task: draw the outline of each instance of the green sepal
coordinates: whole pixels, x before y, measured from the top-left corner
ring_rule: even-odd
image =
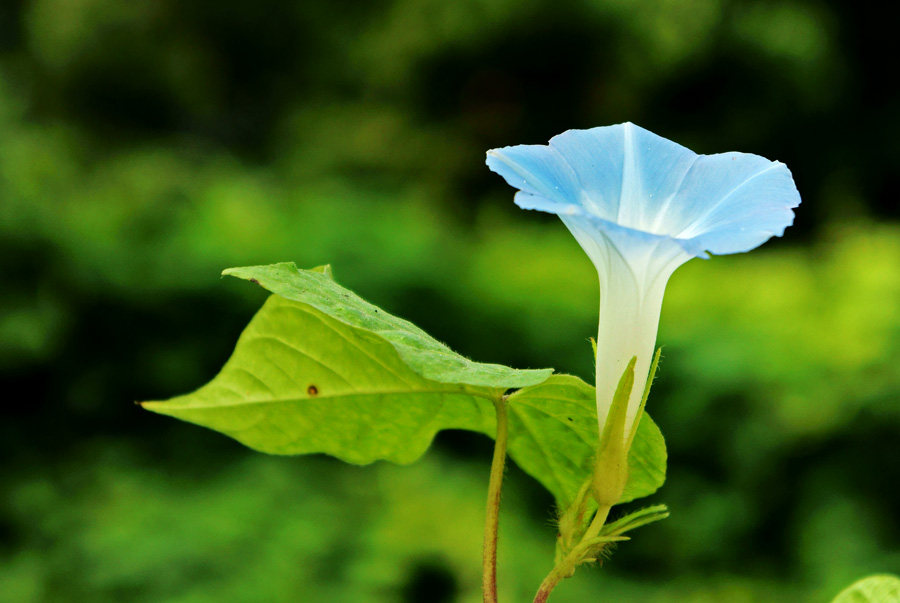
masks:
[[[619,502],[625,490],[628,477],[627,449],[625,439],[625,426],[628,404],[634,384],[634,369],[637,358],[633,356],[619,381],[608,415],[602,429],[594,471],[592,490],[595,501],[602,507],[611,507]]]
[[[629,531],[669,517],[669,512],[666,505],[654,505],[631,513],[613,522],[604,525],[601,531],[601,535],[612,536],[619,536]]]
[[[630,540],[630,537],[620,536],[600,536],[582,541],[574,550],[581,553],[575,566],[583,564],[596,562],[603,555],[604,551],[609,545]],[[570,578],[574,573],[574,567],[573,570],[569,575]]]
[[[655,354],[650,367],[647,380],[644,389],[640,405],[636,414],[626,449],[630,450],[632,443],[637,432],[638,427],[643,416],[651,387],[656,375],[661,354],[662,348],[658,348]]]
[[[582,540],[587,530],[596,507],[592,497],[593,475],[585,481],[572,504],[566,509],[561,511],[557,521],[558,532],[555,559],[555,564],[559,565]]]

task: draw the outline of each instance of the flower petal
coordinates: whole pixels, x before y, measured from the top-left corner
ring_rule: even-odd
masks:
[[[684,147],[630,123],[618,125],[594,128],[589,130],[570,130],[551,139],[548,147],[557,151],[572,167],[584,192],[580,203],[599,217],[625,226],[658,234],[676,234],[657,220],[671,201],[685,175],[699,155]]]
[[[541,197],[550,203],[541,203],[548,208],[534,208],[556,214],[558,209],[549,209],[556,206],[560,210],[575,202],[579,195],[577,177],[563,158],[557,153],[545,145],[520,145],[488,151],[486,162],[489,168],[500,175],[512,186],[528,194]]]
[[[800,198],[790,172],[785,165],[753,154],[739,153],[699,155],[680,145],[630,123],[584,130],[570,130],[552,138],[549,145],[521,145],[488,151],[487,165],[522,192],[516,195],[516,202],[520,207],[565,215],[581,214],[595,218],[599,228],[621,227],[677,239],[685,250],[697,257],[708,257],[705,250],[719,255],[747,251],[780,234],[793,222],[792,208],[799,206]]]
[[[743,153],[725,153],[709,156],[701,156],[686,176],[672,204],[677,210],[677,217],[673,216],[673,222],[680,223],[682,230],[676,234],[680,238],[694,238],[702,248],[716,254],[745,252],[761,244],[773,236],[781,236],[788,225],[792,224],[794,216],[792,209],[799,205],[800,198],[791,174],[785,164],[770,161],[760,156]]]

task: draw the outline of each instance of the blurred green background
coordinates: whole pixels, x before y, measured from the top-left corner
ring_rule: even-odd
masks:
[[[592,380],[589,337],[596,332],[597,274],[556,218],[514,208],[511,189],[483,166],[486,148],[545,141],[563,130],[632,121],[704,154],[739,149],[786,162],[805,200],[787,236],[747,255],[693,261],[674,274],[659,329],[665,356],[649,408],[669,442],[669,482],[649,502],[668,502],[673,517],[638,532],[602,570],[584,570],[558,588],[553,601],[717,602],[825,602],[864,573],[900,571],[900,362],[900,230],[897,199],[900,116],[897,80],[882,65],[898,55],[896,3],[869,10],[858,3],[791,0],[334,0],[237,2],[202,0],[3,0],[0,7],[0,418],[0,600],[15,602],[480,601],[480,536],[491,443],[484,437],[445,431],[422,461],[410,467],[345,465],[325,457],[266,458],[212,432],[139,410],[131,401],[167,398],[198,387],[216,373],[264,296],[256,287],[217,278],[224,267],[292,260],[304,268],[331,262],[339,282],[477,360],[560,370]],[[553,557],[552,500],[514,466],[508,472],[501,530],[501,600],[529,601]]]

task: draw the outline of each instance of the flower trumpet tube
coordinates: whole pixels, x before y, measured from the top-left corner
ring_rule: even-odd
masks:
[[[600,302],[596,365],[597,403],[601,434],[608,418],[617,387],[630,362],[635,358],[633,382],[624,415],[624,430],[616,429],[617,437],[623,438],[626,452],[639,410],[652,359],[665,287],[674,270],[693,257],[746,252],[781,234],[792,223],[800,198],[790,172],[784,164],[751,154],[733,152],[704,156],[630,123],[583,130],[570,130],[552,138],[547,145],[521,145],[490,150],[487,154],[487,166],[518,190],[514,200],[519,207],[557,214],[588,255],[599,272]]]

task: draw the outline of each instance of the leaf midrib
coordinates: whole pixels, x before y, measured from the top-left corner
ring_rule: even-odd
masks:
[[[408,389],[404,390],[384,390],[365,392],[350,392],[342,394],[322,395],[311,397],[272,398],[255,400],[251,399],[246,399],[233,403],[224,403],[220,400],[202,404],[193,404],[189,406],[179,406],[177,399],[166,401],[151,401],[138,403],[143,407],[158,408],[197,409],[212,408],[235,407],[268,404],[282,404],[296,402],[322,400],[339,400],[357,397],[376,396],[429,394],[434,395],[459,395],[483,399],[493,404],[502,398],[502,392],[493,397],[483,393],[452,389]]]

